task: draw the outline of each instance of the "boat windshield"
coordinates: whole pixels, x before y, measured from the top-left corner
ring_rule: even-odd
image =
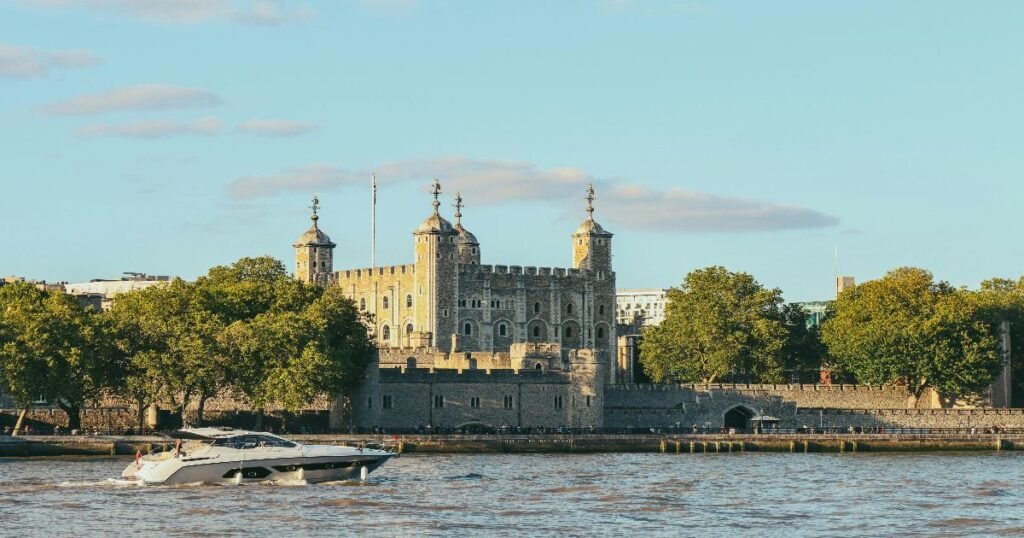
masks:
[[[271,435],[259,434],[249,434],[230,437],[220,438],[213,441],[212,446],[221,446],[238,449],[247,449],[261,447],[270,447],[293,448],[297,446],[296,443]]]

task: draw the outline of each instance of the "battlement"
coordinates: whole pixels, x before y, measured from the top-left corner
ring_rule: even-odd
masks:
[[[606,390],[639,391],[661,391],[684,390],[698,392],[726,391],[731,392],[843,392],[849,391],[872,392],[892,392],[902,394],[906,392],[906,388],[898,385],[877,385],[843,384],[826,385],[820,384],[659,384],[649,383],[647,384],[623,384],[607,385]]]
[[[380,369],[380,383],[534,383],[569,384],[569,377],[566,372],[526,369],[520,370],[510,369],[460,370],[425,368],[404,368]]]
[[[573,268],[558,268],[546,267],[506,265],[460,265],[460,272],[465,273],[478,272],[476,273],[485,274],[535,276],[544,276],[562,278],[577,278],[589,275],[592,271]]]
[[[380,276],[402,274],[415,274],[415,264],[406,264],[408,265],[386,266],[371,268],[349,269],[334,272],[337,279],[370,278]]]

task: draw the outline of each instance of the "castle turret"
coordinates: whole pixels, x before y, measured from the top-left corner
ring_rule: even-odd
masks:
[[[462,215],[460,210],[464,207],[462,203],[461,193],[457,193],[455,205],[456,211],[454,216],[456,220],[454,227],[457,234],[456,239],[456,258],[460,264],[473,265],[480,265],[480,246],[476,236],[462,226],[461,219]]]
[[[331,241],[328,235],[318,228],[318,218],[319,200],[315,194],[312,199],[311,228],[302,234],[293,246],[295,250],[295,270],[296,278],[308,284],[324,285],[330,280],[330,276],[333,272],[333,250],[337,245]]]
[[[454,227],[439,214],[441,186],[436,178],[433,185],[433,214],[423,221],[414,233],[416,299],[415,304],[415,324],[419,332],[430,334],[431,345],[448,352],[451,346],[451,335],[456,333],[457,305],[455,298],[457,294],[456,247],[455,241],[458,234]]]
[[[593,202],[595,198],[592,184],[588,186],[586,200],[588,217],[577,229],[573,234],[573,267],[580,269],[589,269],[606,273],[611,272],[611,239],[613,235],[602,228],[593,218]]]

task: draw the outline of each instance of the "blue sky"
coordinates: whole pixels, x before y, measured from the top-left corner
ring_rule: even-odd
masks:
[[[616,235],[613,252],[620,288],[675,286],[692,269],[717,264],[751,273],[793,301],[830,298],[837,245],[841,270],[863,282],[903,264],[923,267],[957,285],[976,286],[983,278],[1020,276],[1024,256],[1016,240],[1024,165],[1024,2],[691,2],[631,0],[536,2],[389,0],[294,2],[205,0],[0,0],[0,273],[72,282],[138,271],[192,277],[242,256],[271,254],[291,264],[291,243],[308,225],[308,200],[315,191],[322,201],[321,225],[338,244],[336,268],[369,266],[369,172],[378,174],[378,265],[411,262],[411,231],[430,212],[429,182],[441,178],[447,216],[456,189],[465,197],[464,224],[481,239],[484,263],[553,266],[571,264],[570,234],[583,217],[585,184],[597,188],[596,219]]]

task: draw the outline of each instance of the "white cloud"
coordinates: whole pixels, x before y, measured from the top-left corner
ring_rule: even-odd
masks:
[[[0,44],[0,77],[13,78],[23,78],[46,77],[52,69],[65,68],[80,68],[94,66],[102,63],[101,59],[85,51],[74,50],[44,51],[33,48]]]
[[[250,1],[232,0],[20,0],[22,4],[34,7],[53,9],[77,9],[96,12],[117,14],[133,18],[166,23],[185,24],[227,20],[260,25],[275,25],[306,20],[314,15],[313,11],[306,7],[293,8],[284,6],[281,2],[273,0],[254,0]]]
[[[76,131],[80,136],[91,137],[123,137],[153,139],[181,135],[202,135],[209,136],[218,134],[221,130],[221,123],[217,118],[205,117],[189,122],[180,122],[159,120],[134,122],[121,124],[97,124],[84,127]]]
[[[286,137],[297,136],[315,131],[320,128],[316,124],[286,120],[268,119],[250,119],[238,125],[238,130],[244,133],[263,136]]]
[[[158,84],[148,84],[125,87],[97,94],[80,96],[43,107],[42,111],[50,114],[69,115],[85,115],[124,110],[158,110],[205,107],[222,104],[223,100],[218,96],[205,90]]]
[[[344,188],[351,185],[365,185],[371,172],[375,172],[380,184],[420,182],[425,185],[434,177],[440,177],[446,193],[461,192],[471,203],[483,205],[520,201],[548,201],[580,204],[587,184],[594,183],[598,193],[597,214],[604,223],[626,228],[677,231],[749,231],[818,228],[836,225],[840,221],[835,217],[809,208],[744,198],[727,197],[675,188],[659,190],[631,182],[593,178],[588,172],[576,167],[542,168],[526,161],[480,160],[457,156],[442,157],[388,162],[371,169],[353,170],[322,164],[293,168],[273,175],[244,177],[231,182],[227,188],[229,195],[237,199],[250,199],[267,197],[284,192],[313,192]]]

